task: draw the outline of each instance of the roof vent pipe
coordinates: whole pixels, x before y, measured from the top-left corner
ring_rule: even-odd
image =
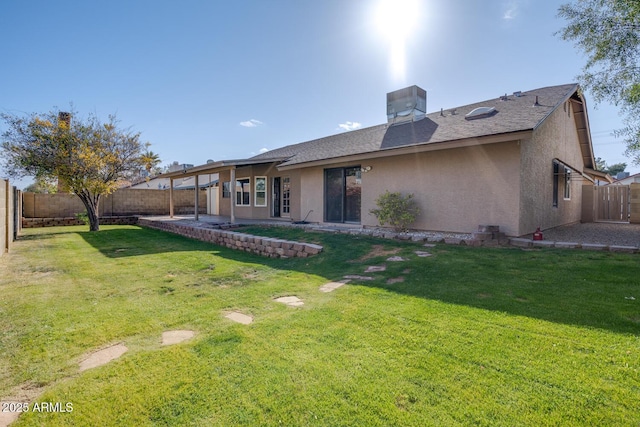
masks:
[[[536,97],[535,102],[533,106],[540,106],[538,97],[536,94]]]

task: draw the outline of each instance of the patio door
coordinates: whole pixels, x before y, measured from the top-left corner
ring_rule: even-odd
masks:
[[[290,177],[285,176],[283,177],[273,177],[273,202],[272,204],[273,208],[272,217],[290,217],[291,185]]]
[[[361,170],[359,165],[354,167],[325,169],[324,213],[325,222],[348,223],[359,223],[361,219]]]

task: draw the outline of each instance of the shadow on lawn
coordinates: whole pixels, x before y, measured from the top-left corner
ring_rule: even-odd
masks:
[[[429,250],[434,255],[426,258],[417,257],[414,251],[426,249],[419,244],[364,237],[272,229],[260,230],[259,234],[322,244],[325,248],[321,254],[308,258],[272,259],[230,249],[155,230],[136,227],[119,227],[95,233],[79,232],[80,236],[107,257],[114,258],[172,252],[206,251],[230,260],[262,264],[278,270],[297,271],[322,277],[329,281],[341,280],[345,275],[365,275],[375,277],[372,281],[354,281],[349,285],[377,288],[399,294],[571,325],[609,330],[620,333],[640,334],[640,263],[637,255],[633,255],[564,250],[546,250],[524,251],[512,248],[473,248],[441,245]],[[386,260],[389,255],[366,258],[374,245],[395,251],[407,260],[403,262],[390,262]],[[386,264],[386,272],[365,273],[366,266]],[[404,281],[388,284],[388,280],[400,277]]]
[[[161,232],[136,226],[120,226],[112,228],[103,227],[97,232],[81,231],[76,233],[103,255],[110,258],[119,258],[162,253],[177,252],[211,250],[216,247],[204,242],[195,241],[191,244],[185,244],[189,239],[174,234]],[[211,252],[217,255],[217,250]]]
[[[339,280],[346,275],[362,275],[375,277],[370,281],[351,281],[350,286],[373,287],[400,294],[553,322],[584,327],[603,329],[626,334],[640,334],[640,259],[636,255],[564,250],[541,250],[525,251],[514,248],[476,248],[441,245],[429,250],[434,256],[421,258],[414,254],[416,250],[427,250],[419,244],[353,236],[305,233],[297,236],[300,240],[314,240],[324,246],[325,250],[320,255],[305,259],[274,260],[266,258],[261,262],[277,269],[295,270],[324,277],[329,281]],[[387,262],[388,255],[361,260],[371,249],[372,245],[383,246],[387,249],[400,249],[397,254],[408,260],[403,262]],[[244,261],[244,254],[221,249],[220,256]],[[372,265],[387,265],[385,272],[365,273],[366,267]],[[403,281],[388,284],[388,280],[401,277]],[[288,239],[296,237],[287,234]]]

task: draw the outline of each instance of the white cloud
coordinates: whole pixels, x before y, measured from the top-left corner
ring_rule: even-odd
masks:
[[[258,120],[254,119],[249,119],[251,120],[241,122],[239,123],[241,126],[251,128],[259,126],[264,124],[264,123]]]
[[[519,15],[520,9],[520,2],[515,0],[511,0],[504,4],[504,11],[502,19],[508,21],[515,19]]]
[[[259,151],[260,154],[264,153],[269,151],[269,149],[265,148],[261,148]]]
[[[357,129],[361,127],[361,123],[356,122],[346,121],[347,122],[338,125],[340,130],[341,129],[345,131],[349,131]]]

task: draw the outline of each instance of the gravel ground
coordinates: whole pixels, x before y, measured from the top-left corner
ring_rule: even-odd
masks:
[[[543,230],[544,240],[550,241],[563,242],[586,243],[612,245],[640,247],[640,224],[610,223],[580,223],[571,225],[557,227],[552,229]],[[531,234],[522,237],[528,238],[532,238]]]

